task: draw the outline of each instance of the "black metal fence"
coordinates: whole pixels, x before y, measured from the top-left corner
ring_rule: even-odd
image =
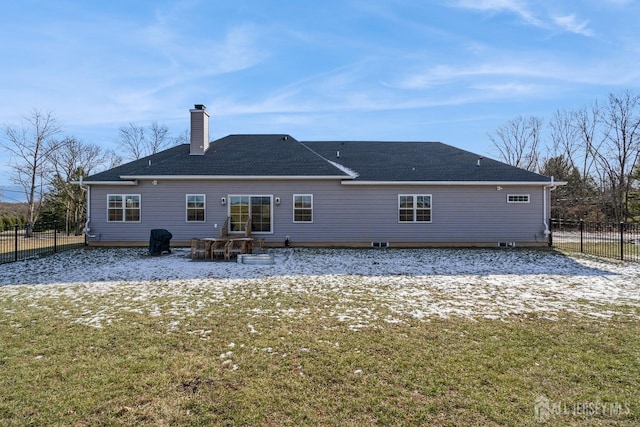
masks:
[[[611,223],[553,219],[551,219],[552,246],[562,250],[579,252],[597,256],[632,261],[640,261],[640,225],[628,223]]]
[[[62,251],[81,247],[85,245],[85,235],[69,235],[58,230],[57,224],[53,223],[40,226],[32,231],[31,236],[28,236],[26,227],[19,226],[15,226],[11,229],[0,232],[0,264],[18,261],[56,253]]]

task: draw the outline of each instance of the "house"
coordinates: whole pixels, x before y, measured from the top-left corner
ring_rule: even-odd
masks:
[[[87,189],[88,205],[87,227],[90,245],[147,245],[151,229],[168,229],[173,235],[172,245],[186,245],[191,237],[218,236],[227,219],[228,234],[242,233],[246,219],[251,216],[252,236],[263,238],[266,246],[283,246],[286,242],[297,246],[406,247],[444,246],[542,246],[548,244],[551,191],[558,183],[552,179],[438,142],[318,141],[299,141],[288,135],[231,135],[209,142],[209,114],[202,104],[190,109],[192,141],[88,177],[81,184]]]

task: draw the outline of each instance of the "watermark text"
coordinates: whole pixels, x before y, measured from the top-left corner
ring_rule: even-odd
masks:
[[[571,403],[559,401],[553,401],[540,394],[535,400],[534,409],[534,419],[542,423],[556,416],[587,417],[603,417],[612,418],[625,416],[630,414],[631,410],[629,404],[624,402],[605,402],[601,401],[587,402],[577,402]]]

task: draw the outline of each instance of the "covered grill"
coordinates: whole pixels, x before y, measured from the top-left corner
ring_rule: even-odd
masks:
[[[149,251],[150,255],[155,256],[161,255],[165,253],[171,254],[170,245],[170,241],[173,235],[168,231],[164,229],[153,229],[151,231],[149,245]]]

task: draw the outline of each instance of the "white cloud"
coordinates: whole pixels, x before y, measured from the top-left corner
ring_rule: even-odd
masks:
[[[458,7],[467,9],[500,13],[502,12],[515,14],[528,23],[541,28],[550,29],[558,27],[565,31],[589,37],[594,35],[592,30],[588,28],[589,20],[578,20],[575,14],[550,15],[547,11],[541,11],[535,14],[525,0],[458,0],[453,4]],[[625,0],[616,0],[623,4]]]
[[[589,20],[585,20],[579,23],[574,13],[569,15],[561,16],[556,16],[552,17],[552,19],[556,25],[566,31],[578,34],[585,36],[590,37],[594,35],[592,30],[588,28]]]
[[[497,96],[508,95],[506,96],[521,95],[531,95],[542,92],[542,88],[541,85],[527,83],[507,82],[509,83],[487,84],[482,84],[472,85],[471,88],[477,90],[487,93],[491,93]]]
[[[534,25],[540,26],[542,23],[529,9],[526,2],[518,0],[459,0],[453,5],[463,8],[484,11],[507,12],[515,14],[527,22]]]
[[[431,88],[436,86],[449,84],[462,79],[478,79],[509,76],[523,78],[550,78],[555,76],[553,69],[549,69],[546,65],[527,62],[519,62],[512,58],[504,62],[486,63],[467,65],[439,65],[414,73],[406,75],[390,85],[390,86],[403,89],[414,89],[418,90]]]

